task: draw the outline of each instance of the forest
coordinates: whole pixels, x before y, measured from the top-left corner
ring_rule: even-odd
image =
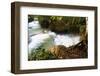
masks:
[[[87,51],[88,45],[88,39],[87,41],[88,37],[87,26],[87,20],[86,22],[87,18],[86,17],[82,17],[66,16],[51,16],[35,15],[28,15],[28,23],[30,23],[30,22],[38,20],[40,25],[44,32],[45,32],[45,30],[49,31],[49,30],[57,34],[58,35],[62,35],[69,34],[78,35],[80,36],[80,40],[77,44],[67,47],[66,47],[63,45],[54,45],[52,48],[46,49],[41,46],[43,45],[39,46],[34,52],[34,48],[31,53],[32,54],[28,54],[28,58],[29,62],[31,60],[45,60],[60,59],[65,59],[80,58],[85,58],[89,57],[86,55],[88,55]]]

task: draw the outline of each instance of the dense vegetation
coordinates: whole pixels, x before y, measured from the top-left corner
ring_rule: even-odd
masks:
[[[35,21],[33,20],[38,20],[41,26],[44,30],[50,30],[58,34],[76,34],[80,35],[80,43],[82,40],[82,44],[87,47],[87,38],[88,36],[86,28],[86,17],[77,17],[65,16],[67,17],[63,16],[39,16],[29,15],[28,18],[28,22]],[[38,47],[40,48],[34,50],[34,48],[32,53],[28,55],[28,60],[46,60],[57,59],[57,57],[56,57],[47,50],[41,47]],[[87,51],[87,48],[84,50]]]
[[[28,55],[28,59],[29,61],[32,60],[46,60],[57,59],[57,57],[52,54],[50,53],[52,52],[50,52],[44,48],[43,49],[40,45],[40,47],[34,50],[33,48],[32,52]]]
[[[75,33],[78,34],[79,34],[81,30],[79,29],[86,25],[86,18],[84,17],[78,17],[64,16],[37,16],[29,15],[29,19],[28,19],[30,23],[33,19],[34,21],[34,18],[37,18],[42,28],[50,30],[54,32],[63,34],[66,33],[74,33],[75,35]]]

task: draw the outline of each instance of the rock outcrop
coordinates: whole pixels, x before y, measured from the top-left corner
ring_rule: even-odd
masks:
[[[63,46],[65,45],[56,45],[51,48],[49,48],[49,50],[52,54],[61,59],[68,59],[81,58],[87,58],[87,48],[88,48],[86,44],[84,44],[84,41],[79,42],[78,44],[68,47]]]

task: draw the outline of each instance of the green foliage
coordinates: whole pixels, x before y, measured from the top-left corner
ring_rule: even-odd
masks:
[[[80,27],[86,25],[86,21],[85,17],[70,17],[60,16],[62,17],[57,16],[53,16],[53,19],[51,20],[50,29],[55,32],[58,33],[79,33],[80,31]]]
[[[35,19],[33,18],[37,18],[42,28],[53,31],[53,32],[61,34],[79,34],[80,36],[80,40],[86,40],[87,39],[86,26],[86,17],[76,17],[72,16],[74,17],[68,16],[44,16],[34,15],[36,16],[32,15],[30,15],[28,16],[29,20],[30,21]]]
[[[47,50],[41,47],[37,48],[39,49],[33,50],[32,50],[31,54],[28,55],[28,59],[29,61],[34,60],[48,60],[57,59],[57,57],[56,57]]]
[[[86,25],[86,18],[84,17],[78,17],[64,16],[39,16],[29,15],[29,21],[33,19],[34,21],[34,18],[37,18],[42,28],[51,30],[52,31],[58,33],[78,33],[78,35],[80,31],[80,27]]]

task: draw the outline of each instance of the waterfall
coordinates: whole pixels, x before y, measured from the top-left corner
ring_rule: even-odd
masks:
[[[72,45],[77,44],[80,40],[80,36],[76,36],[71,34],[62,34],[64,35],[57,34],[54,32],[49,31],[45,33],[43,33],[43,30],[40,25],[38,21],[32,21],[34,22],[30,22],[28,25],[30,26],[28,26],[29,30],[29,40],[28,38],[29,42],[29,46],[28,44],[29,52],[30,53],[32,49],[35,49],[42,45],[44,46],[42,47],[49,48],[47,47],[52,47],[54,45],[63,45],[67,47],[71,46]]]

